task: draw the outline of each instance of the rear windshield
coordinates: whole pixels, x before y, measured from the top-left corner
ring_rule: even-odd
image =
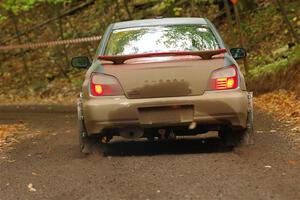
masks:
[[[212,50],[219,49],[219,45],[215,37],[209,28],[197,25],[173,25],[171,26],[158,26],[142,27],[121,29],[113,31],[110,37],[105,50],[105,55],[126,55],[147,53],[164,52],[189,51],[195,51]]]

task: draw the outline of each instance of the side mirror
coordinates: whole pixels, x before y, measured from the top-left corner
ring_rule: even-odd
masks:
[[[246,50],[243,48],[233,48],[231,49],[230,50],[230,51],[234,59],[236,60],[244,58],[247,56]]]
[[[72,58],[71,63],[72,67],[77,68],[87,68],[91,66],[91,63],[88,57],[80,56],[82,57],[76,57]]]

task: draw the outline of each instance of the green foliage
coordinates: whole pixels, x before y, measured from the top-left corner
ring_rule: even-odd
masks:
[[[168,15],[171,16],[174,14],[173,11],[174,13],[173,9],[175,4],[175,0],[162,0],[158,7],[158,12],[164,11],[163,12],[167,11]]]
[[[54,5],[61,4],[69,3],[73,0],[5,0],[1,3],[0,4],[0,8],[2,8],[7,11],[13,13],[14,15],[18,15],[22,12],[24,12],[28,11],[32,9],[39,3],[43,3],[56,4]],[[1,14],[0,16],[0,22],[1,20]]]
[[[7,17],[3,15],[0,14],[0,23],[7,19]]]
[[[1,7],[7,11],[11,12],[15,15],[18,15],[20,12],[27,11],[31,10],[36,4],[39,1],[37,0],[5,0],[2,4],[1,2]]]
[[[63,4],[70,3],[73,1],[71,0],[39,0],[42,2],[48,2],[48,3],[57,5],[58,4]]]
[[[79,78],[75,78],[71,79],[72,83],[75,87],[81,87],[83,83],[83,81],[81,77]]]
[[[300,45],[297,46],[293,48],[284,55],[279,56],[279,59],[276,60],[273,58],[273,62],[270,63],[265,65],[266,64],[263,64],[264,61],[267,60],[271,61],[272,59],[270,56],[265,57],[267,58],[258,57],[258,61],[259,59],[262,63],[261,65],[258,65],[252,68],[249,72],[250,77],[255,78],[265,74],[274,74],[279,72],[282,70],[286,69],[290,66],[294,64],[300,60]]]
[[[182,12],[182,8],[179,7],[175,7],[173,10],[175,16],[180,16]]]
[[[167,15],[170,16],[175,16],[177,17],[182,15],[184,11],[184,10],[182,7],[181,8],[179,3],[178,5],[178,1],[174,0],[162,0],[158,7],[158,11],[167,11]],[[215,0],[190,0],[188,1],[193,1],[194,3],[199,5],[206,4],[213,4]]]
[[[175,0],[163,0],[161,3],[162,7],[168,8],[169,7],[175,4]]]

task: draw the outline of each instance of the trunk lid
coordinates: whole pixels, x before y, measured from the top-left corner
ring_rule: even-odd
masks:
[[[103,62],[104,73],[115,76],[120,82],[126,96],[130,99],[149,98],[168,97],[187,96],[202,95],[206,89],[211,72],[216,69],[220,68],[224,66],[224,57],[214,58],[206,60],[201,59],[197,56],[171,56],[169,57],[157,57],[139,58],[131,59],[122,64],[114,64],[106,62]]]

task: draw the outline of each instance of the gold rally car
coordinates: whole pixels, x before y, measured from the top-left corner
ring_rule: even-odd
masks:
[[[92,63],[88,57],[76,57],[72,59],[72,66],[78,68],[87,68],[87,71],[78,102],[78,109],[80,149],[85,153],[89,153],[91,140],[96,138],[106,144],[114,136],[121,136],[125,138],[147,138],[151,140],[173,138],[177,136],[194,135],[214,131],[218,131],[220,137],[226,146],[232,147],[242,142],[251,143],[253,136],[253,122],[252,93],[247,92],[244,77],[240,70],[236,60],[246,57],[245,49],[239,48],[228,49],[214,26],[209,20],[201,18],[162,18],[121,22],[112,24],[107,29],[103,36]]]

